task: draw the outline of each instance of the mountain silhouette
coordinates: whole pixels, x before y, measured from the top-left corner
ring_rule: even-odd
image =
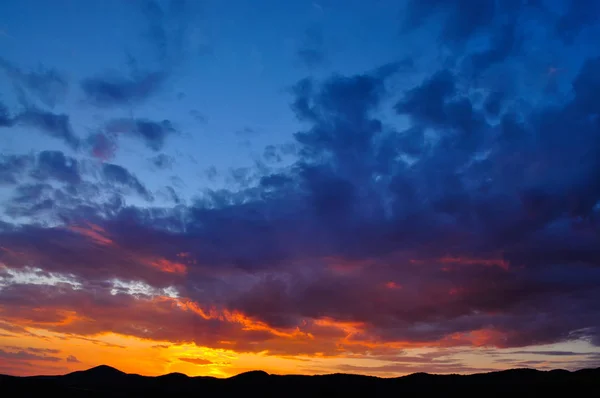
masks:
[[[0,392],[3,397],[152,397],[230,397],[249,396],[266,397],[352,397],[359,396],[370,397],[411,396],[415,394],[440,394],[444,395],[457,393],[493,396],[500,394],[514,394],[518,396],[548,394],[578,394],[585,395],[600,388],[600,369],[586,369],[573,372],[564,370],[542,371],[530,369],[518,369],[469,375],[436,375],[420,373],[394,378],[385,378],[348,374],[336,374],[311,376],[289,375],[272,375],[262,371],[251,371],[225,379],[210,377],[190,377],[180,373],[174,373],[153,377],[125,373],[110,366],[103,365],[59,376],[41,376],[21,377],[0,375]]]
[[[106,365],[101,365],[82,371],[76,371],[65,375],[65,377],[74,378],[87,378],[91,379],[96,378],[104,378],[102,379],[121,377],[128,374],[113,367]]]
[[[260,380],[264,380],[264,378],[270,376],[267,372],[259,370],[254,370],[256,371],[250,371],[246,372],[233,376],[228,379],[233,380],[249,380],[255,381]]]

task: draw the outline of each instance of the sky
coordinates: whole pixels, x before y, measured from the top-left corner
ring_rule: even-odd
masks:
[[[174,372],[225,377],[256,369],[279,374],[355,373],[389,377],[417,372],[471,373],[519,367],[576,369],[600,366],[600,52],[600,3],[593,0],[371,0],[258,0],[7,0],[0,2],[0,374],[60,374],[104,364],[147,376]]]

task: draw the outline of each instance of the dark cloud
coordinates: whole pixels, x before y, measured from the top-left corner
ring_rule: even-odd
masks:
[[[164,154],[160,154],[151,158],[150,160],[153,166],[159,169],[171,169],[174,163],[175,163],[175,159],[171,156]]]
[[[532,11],[538,13],[545,8],[539,0],[511,0],[507,1],[485,0],[474,3],[469,0],[426,0],[422,1],[416,0],[409,0],[403,13],[402,32],[409,32],[433,20],[436,25],[441,25],[439,40],[445,44],[462,44],[482,34],[487,34],[491,33],[493,46],[497,48],[485,57],[495,58],[503,51],[499,48],[506,48],[507,44],[514,39],[504,35],[514,35],[509,30],[502,33],[503,27],[508,28],[507,21],[511,24],[520,19],[531,15]]]
[[[212,166],[210,167],[204,171],[204,173],[207,179],[214,182],[219,174],[217,170],[214,166]]]
[[[522,39],[517,31],[517,23],[515,22],[497,28],[491,35],[490,40],[489,48],[485,50],[470,55],[469,60],[474,72],[478,74],[484,71],[495,64],[503,62],[507,57],[518,54],[521,49]]]
[[[111,184],[117,184],[129,188],[138,194],[143,198],[147,200],[152,200],[152,195],[138,179],[126,169],[121,166],[108,163],[102,164],[102,175],[105,181]]]
[[[45,348],[27,347],[5,346],[2,348],[12,351],[25,351],[30,353],[41,354],[56,354],[60,353],[60,350],[56,349]]]
[[[281,162],[282,158],[277,148],[273,145],[269,145],[264,148],[263,153],[263,157],[266,162],[272,163],[276,163]]]
[[[58,114],[41,110],[34,107],[30,107],[16,117],[18,122],[26,126],[34,127],[51,137],[59,139],[65,142],[71,149],[76,150],[79,148],[80,140],[74,132],[71,125],[69,116],[65,114]]]
[[[75,356],[71,355],[68,355],[65,360],[68,362],[73,363],[78,363],[82,362],[78,360]]]
[[[396,106],[396,112],[410,115],[414,122],[421,123],[434,126],[446,123],[448,118],[446,107],[447,101],[454,97],[456,89],[456,85],[455,78],[451,72],[445,70],[436,73],[417,87],[410,90],[404,95],[404,99],[399,102]]]
[[[146,29],[143,33],[144,38],[155,56],[158,63],[167,69],[177,66],[182,60],[195,53],[199,53],[200,48],[191,48],[189,41],[189,31],[193,26],[192,21],[199,16],[197,7],[195,3],[184,0],[172,0],[165,3],[152,0],[145,0],[136,5],[140,7],[141,14],[146,25]]]
[[[279,174],[272,174],[267,176],[263,176],[260,181],[260,185],[264,187],[273,187],[278,188],[286,184],[293,182],[293,179],[285,175]]]
[[[244,137],[251,137],[260,134],[260,132],[252,128],[248,127],[244,127],[244,128],[235,132],[236,135]]]
[[[157,57],[160,61],[164,61],[167,57],[168,45],[167,33],[165,25],[165,11],[158,2],[151,0],[146,0],[141,2],[140,6],[142,14],[143,15],[148,26],[144,36],[152,47],[155,52]]]
[[[207,121],[207,117],[203,115],[200,111],[196,110],[192,110],[191,109],[190,114],[194,119],[196,121],[200,123],[205,124]]]
[[[424,1],[414,0],[409,0],[405,14],[406,15],[404,23],[406,29],[412,29],[426,22],[428,18],[434,15],[442,15],[444,18],[444,23],[441,35],[444,40],[451,41],[464,41],[493,23],[494,17],[498,11],[498,6],[496,0],[485,0],[474,3],[467,0],[453,0],[449,1],[439,0],[428,0]]]
[[[87,101],[94,105],[102,107],[116,107],[130,105],[143,101],[156,94],[162,86],[166,77],[163,72],[152,72],[133,77],[110,76],[100,76],[87,78],[81,81],[81,87]]]
[[[14,125],[16,121],[14,117],[12,117],[8,108],[1,100],[0,103],[0,127],[10,127]]]
[[[100,133],[96,133],[88,136],[88,143],[91,148],[91,152],[92,156],[103,161],[107,161],[113,159],[118,148],[117,141],[117,137],[113,134]]]
[[[191,363],[197,365],[209,365],[213,364],[213,362],[209,360],[202,358],[184,357],[180,357],[179,360]]]
[[[182,203],[183,203],[183,201],[179,195],[177,193],[173,187],[169,186],[168,185],[165,189],[168,198],[176,204],[178,205]]]
[[[29,215],[33,215],[37,213],[43,213],[53,208],[54,204],[51,198],[51,196],[53,189],[51,185],[44,183],[40,183],[36,184],[20,184],[15,190],[13,200],[13,206],[10,206],[4,211],[14,217]]]
[[[44,354],[40,355],[38,351],[33,351],[29,349],[19,349],[18,347],[14,347],[14,349],[6,350],[0,348],[0,358],[11,361],[43,361],[56,362],[60,361],[60,358],[53,356]]]
[[[139,71],[137,64],[146,64],[131,54],[129,68],[118,73],[99,75],[86,78],[81,81],[81,88],[87,101],[91,104],[100,107],[118,107],[127,106],[143,102],[159,93],[164,87],[174,71],[189,54],[189,42],[190,28],[194,26],[192,22],[196,15],[194,4],[183,1],[169,1],[164,7],[161,3],[151,0],[146,0],[134,3],[146,27],[142,33],[146,45],[156,61],[156,66],[151,66]]]
[[[76,184],[81,182],[81,178],[77,160],[66,156],[61,151],[43,151],[38,154],[36,166],[32,173],[32,176],[37,179],[43,181],[50,179],[71,184]]]
[[[492,116],[496,117],[500,115],[502,109],[503,101],[505,97],[503,92],[496,91],[489,94],[486,99],[484,103],[484,108],[487,113]]]
[[[135,260],[155,256],[173,261],[177,252],[198,262],[188,264],[190,279],[179,289],[192,299],[228,311],[236,311],[270,328],[301,331],[316,336],[311,345],[295,344],[294,352],[332,351],[331,342],[344,338],[349,323],[355,330],[343,347],[363,352],[369,344],[403,342],[446,346],[465,345],[515,347],[569,340],[577,330],[581,337],[596,341],[600,276],[593,265],[598,261],[597,235],[573,230],[574,217],[588,219],[597,213],[599,195],[596,157],[590,155],[599,148],[596,120],[588,116],[597,112],[595,60],[589,60],[574,80],[574,98],[560,107],[540,108],[494,127],[486,121],[485,112],[459,89],[458,78],[450,71],[438,72],[401,96],[394,109],[411,118],[414,129],[400,133],[384,125],[376,116],[381,104],[390,97],[388,67],[352,77],[335,76],[322,82],[306,80],[297,85],[292,107],[306,127],[295,135],[299,159],[291,168],[257,177],[254,170],[238,169],[232,176],[236,189],[212,192],[181,212],[123,208],[98,224],[118,250],[78,243],[87,236],[68,235],[61,239],[71,247],[70,258],[91,257],[105,265],[127,256],[130,266],[106,269],[109,274],[141,278],[159,287],[167,281],[143,270],[148,262],[168,268],[178,267],[156,260]],[[89,277],[94,267],[79,268],[50,244],[25,251],[44,259],[47,268]],[[143,195],[146,191],[138,180],[118,165],[103,165],[105,180],[129,187]],[[2,239],[17,250],[34,236],[39,243],[48,230],[7,231]],[[239,349],[273,334],[267,329],[237,341]],[[290,353],[283,341],[274,340],[263,348],[275,353]],[[240,285],[221,275],[253,274],[255,278]],[[422,129],[433,129],[437,139],[425,143]],[[547,141],[528,140],[543,130]],[[409,163],[401,157],[406,153],[416,157]],[[155,336],[171,338],[169,329]],[[207,343],[204,337],[192,336],[197,343]]]
[[[170,120],[164,120],[159,122],[146,119],[115,119],[108,122],[105,127],[105,131],[109,134],[113,135],[118,134],[126,134],[141,139],[148,147],[154,151],[158,151],[162,149],[164,145],[166,137],[177,132]]]
[[[10,184],[11,185],[15,185],[20,181],[20,177],[32,162],[32,157],[25,155],[0,155],[0,185]]]
[[[67,95],[69,86],[66,76],[55,69],[39,67],[37,70],[25,71],[5,59],[0,57],[0,67],[8,76],[16,87],[41,101],[45,106],[52,107],[63,102]]]
[[[566,12],[559,16],[556,26],[557,33],[565,42],[572,43],[582,31],[596,23],[600,17],[600,6],[596,1],[590,0],[582,0],[584,1],[572,2],[566,2]]]

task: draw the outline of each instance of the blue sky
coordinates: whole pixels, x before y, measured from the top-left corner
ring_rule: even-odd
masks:
[[[1,332],[0,371],[24,375],[32,366],[58,372],[93,365],[97,347],[61,346],[61,354],[81,358],[67,363],[17,355],[14,340],[26,335],[41,348],[46,333],[140,347],[152,374],[175,370],[193,374],[227,375],[258,366],[280,373],[350,371],[388,376],[419,371],[464,373],[517,366],[545,368],[598,366],[600,277],[600,174],[600,52],[596,40],[600,31],[600,5],[595,1],[520,0],[290,1],[142,0],[74,1],[8,0],[0,4],[0,301]],[[142,372],[113,352],[106,361]],[[224,352],[237,357],[236,362],[216,358]]]
[[[177,126],[178,134],[169,139],[161,153],[176,159],[171,170],[159,173],[149,167],[147,152],[139,142],[120,142],[114,159],[148,178],[155,189],[168,184],[170,175],[194,182],[186,187],[182,194],[189,198],[205,187],[213,187],[204,172],[215,166],[222,181],[232,168],[250,167],[262,155],[266,146],[292,144],[292,134],[301,127],[290,110],[290,89],[295,82],[307,76],[324,77],[332,73],[353,74],[408,56],[389,37],[398,37],[398,6],[390,3],[367,7],[361,2],[351,2],[342,8],[333,4],[306,2],[283,3],[275,1],[256,4],[252,2],[191,2],[184,16],[166,14],[162,17],[144,15],[139,2],[115,1],[85,3],[76,1],[62,1],[59,6],[45,2],[7,2],[3,16],[18,15],[19,19],[7,17],[2,23],[4,34],[2,40],[4,59],[25,73],[50,68],[60,72],[68,81],[64,101],[54,106],[53,111],[68,114],[73,128],[82,138],[99,129],[102,121],[112,118],[145,118],[169,120]],[[143,73],[156,69],[167,70],[169,80],[154,97],[126,106],[98,109],[86,102],[76,82],[91,76],[114,75],[130,76],[134,71],[130,66],[133,61]],[[2,145],[5,153],[61,147],[61,143],[48,137],[38,148],[33,148],[30,140],[12,139]],[[153,24],[160,24],[166,35],[166,60],[159,60],[160,44],[148,34]],[[3,79],[5,101],[18,109],[19,100],[10,88],[11,80]],[[365,12],[375,23],[368,25],[360,24]],[[353,42],[347,41],[347,32],[354,32]]]

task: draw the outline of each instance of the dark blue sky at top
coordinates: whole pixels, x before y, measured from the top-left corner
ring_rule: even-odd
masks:
[[[432,342],[459,332],[496,330],[488,343],[500,347],[514,347],[581,339],[600,345],[600,46],[600,3],[596,1],[492,0],[354,1],[27,1],[0,3],[0,243],[13,252],[24,252],[42,270],[72,274],[92,290],[107,279],[139,280],[156,287],[176,286],[180,294],[206,305],[235,309],[277,328],[292,328],[319,317],[366,322],[366,340]],[[183,252],[195,259],[185,276],[150,271],[137,260],[154,256],[174,260]],[[69,302],[58,295],[30,297],[4,289],[0,294],[0,303],[23,312],[38,302]],[[101,247],[61,225],[100,225],[117,247]],[[216,345],[210,336],[226,331],[209,325],[202,333],[189,330],[191,340]],[[392,281],[402,287],[383,300],[375,287]],[[359,270],[340,275],[329,266],[331,259]],[[8,267],[24,267],[23,260],[5,253],[0,258]],[[240,349],[262,337],[239,340]],[[163,330],[158,337],[168,337],[176,330]]]

